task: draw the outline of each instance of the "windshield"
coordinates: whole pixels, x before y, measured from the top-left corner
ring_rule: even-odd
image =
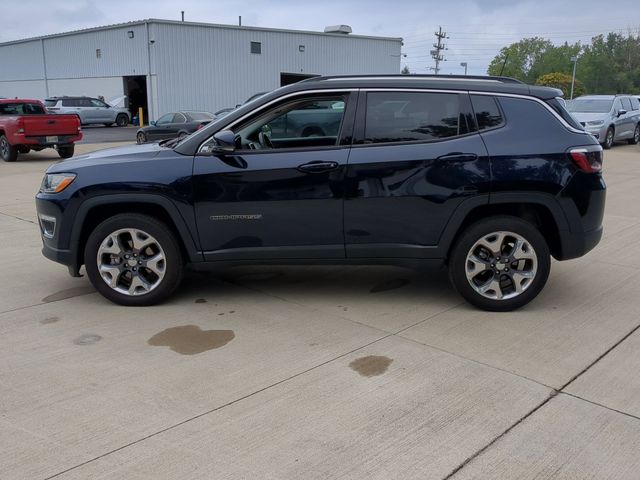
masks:
[[[610,112],[613,104],[613,99],[577,99],[567,102],[568,111],[580,113],[606,113]]]

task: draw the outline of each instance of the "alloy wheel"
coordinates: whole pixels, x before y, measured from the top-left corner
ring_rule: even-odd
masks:
[[[486,298],[496,300],[505,300],[519,296],[530,287],[536,276],[538,265],[538,259],[535,251],[532,246],[525,238],[518,234],[506,231],[497,231],[484,236],[473,245],[467,254],[465,266],[465,271],[468,282],[476,292]]]
[[[135,296],[147,294],[159,286],[165,276],[166,268],[166,257],[163,248],[155,238],[140,229],[128,228],[117,230],[108,235],[102,242],[98,248],[97,259],[98,272],[105,283],[112,289],[124,295]]]

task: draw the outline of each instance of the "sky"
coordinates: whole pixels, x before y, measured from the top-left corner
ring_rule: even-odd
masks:
[[[564,41],[589,43],[590,38],[601,33],[616,32],[640,32],[640,0],[616,0],[610,12],[606,11],[606,2],[589,0],[574,1],[540,0],[459,0],[455,1],[407,0],[284,0],[276,1],[222,0],[218,1],[186,0],[0,0],[1,29],[0,42],[149,18],[180,20],[180,10],[185,10],[185,20],[210,23],[237,24],[240,14],[243,25],[276,28],[322,31],[326,25],[346,24],[351,26],[354,34],[399,37],[404,39],[402,66],[407,66],[412,73],[430,73],[434,63],[430,56],[435,40],[434,32],[441,26],[449,38],[445,40],[445,61],[441,63],[441,74],[463,74],[465,69],[459,63],[467,62],[469,74],[485,75],[488,64],[501,48],[523,38],[541,36],[561,45]]]

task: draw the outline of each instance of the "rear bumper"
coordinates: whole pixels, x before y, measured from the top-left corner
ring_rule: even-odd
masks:
[[[601,240],[603,233],[603,227],[601,226],[594,230],[582,233],[568,232],[561,232],[561,240],[562,248],[561,257],[557,260],[567,260],[581,257],[593,249]]]
[[[11,141],[12,145],[17,145],[38,146],[43,148],[50,147],[57,145],[65,145],[74,143],[79,141],[83,138],[83,134],[80,131],[78,134],[70,135],[31,136],[27,136],[23,134],[15,134]]]

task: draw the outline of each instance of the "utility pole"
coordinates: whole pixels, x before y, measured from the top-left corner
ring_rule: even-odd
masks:
[[[435,67],[430,67],[431,70],[434,70],[435,75],[438,75],[440,68],[440,61],[446,61],[444,55],[440,52],[447,49],[444,43],[442,43],[443,39],[448,38],[445,32],[443,32],[440,25],[438,32],[434,32],[438,42],[433,44],[434,50],[431,50],[430,53],[432,57],[435,61]]]

